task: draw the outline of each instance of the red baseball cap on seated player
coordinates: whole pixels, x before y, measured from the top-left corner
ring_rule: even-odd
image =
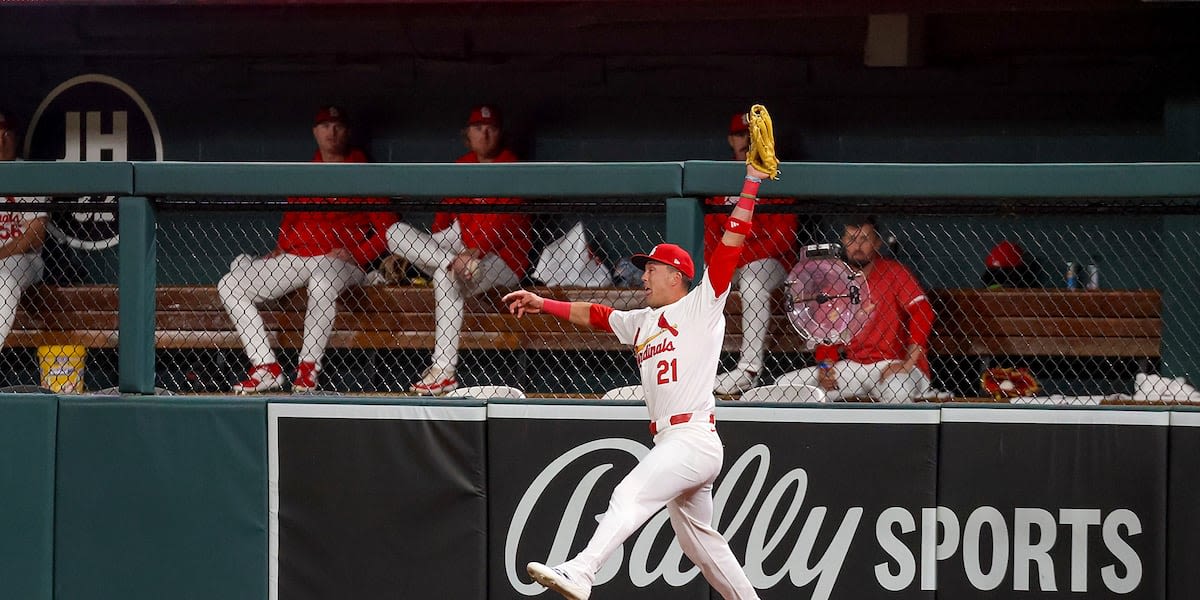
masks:
[[[986,257],[985,264],[986,268],[1014,268],[1022,266],[1024,262],[1023,257],[1023,251],[1020,247],[1013,243],[1008,241],[1002,241],[993,248]]]
[[[694,278],[694,263],[689,253],[678,245],[663,243],[655,246],[649,254],[636,254],[631,258],[631,262],[640,269],[645,269],[647,261],[653,261],[676,268],[689,279]]]
[[[341,108],[333,105],[329,105],[320,108],[314,118],[314,126],[319,125],[325,122],[339,122],[346,123],[345,111]]]
[[[501,122],[501,113],[499,109],[491,105],[481,105],[474,108],[471,113],[467,123],[468,126],[479,124],[489,124],[500,128]]]
[[[749,124],[748,115],[745,113],[739,113],[734,115],[731,119],[729,130],[729,134],[731,135],[747,131],[749,130]]]

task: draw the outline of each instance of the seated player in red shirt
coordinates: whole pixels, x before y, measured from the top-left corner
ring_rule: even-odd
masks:
[[[437,212],[430,234],[405,223],[396,223],[388,232],[388,249],[430,276],[434,287],[435,307],[435,341],[430,365],[409,390],[419,395],[440,395],[458,388],[456,373],[464,314],[465,299],[496,287],[516,287],[529,266],[529,253],[532,245],[529,216],[515,212],[448,212]],[[516,154],[502,146],[501,115],[496,106],[477,106],[471,113],[463,136],[469,152],[456,159],[460,163],[517,162]],[[519,204],[522,200],[515,198],[447,198],[442,202],[447,205]]]
[[[21,296],[25,290],[42,279],[44,266],[41,250],[46,239],[49,214],[43,210],[22,210],[22,204],[51,202],[51,197],[24,197],[7,195],[0,189],[0,247],[0,345],[4,342],[11,330]],[[21,138],[16,120],[0,109],[0,161],[19,161],[18,146]]]
[[[719,394],[735,394],[756,386],[763,368],[766,339],[772,311],[772,294],[785,280],[788,268],[796,260],[795,249],[798,220],[796,214],[759,212],[754,215],[753,226],[747,236],[733,280],[740,294],[743,336],[739,361],[735,368],[717,375],[714,391]],[[740,113],[732,117],[727,139],[735,161],[744,162],[750,145],[749,130],[746,114]],[[719,244],[729,215],[724,212],[706,214],[704,252],[706,263]],[[732,207],[739,201],[739,196],[707,198],[706,204]],[[792,198],[770,199],[759,198],[758,205],[794,203]]]
[[[934,312],[922,288],[910,271],[897,261],[881,256],[879,252],[883,242],[873,216],[845,225],[842,241],[847,262],[865,273],[871,304],[861,307],[871,313],[863,329],[844,346],[818,346],[815,352],[816,366],[798,370],[780,376],[775,383],[781,385],[813,385],[824,389],[831,400],[867,396],[883,402],[910,402],[926,393],[930,386],[930,373],[926,352],[934,318]],[[838,356],[844,350],[844,359]]]
[[[276,248],[265,256],[257,258],[243,254],[233,260],[230,272],[219,281],[218,290],[223,303],[234,323],[252,365],[247,379],[233,387],[237,394],[281,389],[284,382],[281,368],[271,347],[263,320],[256,306],[257,302],[278,298],[298,288],[307,287],[308,295],[300,360],[292,387],[293,393],[316,390],[321,360],[334,324],[337,298],[346,287],[363,283],[365,276],[364,266],[380,256],[386,248],[386,231],[398,218],[391,212],[340,212],[292,211],[283,215]],[[326,163],[351,163],[367,161],[363,151],[349,147],[349,129],[344,111],[334,105],[319,109],[314,121],[313,134],[318,146],[311,162]],[[369,200],[351,198],[288,198],[289,203],[361,203]]]

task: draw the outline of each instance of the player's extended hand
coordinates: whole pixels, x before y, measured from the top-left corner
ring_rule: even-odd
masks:
[[[835,367],[829,366],[830,367],[818,368],[817,381],[820,387],[827,391],[833,391],[838,389],[837,373]]]
[[[905,362],[899,361],[894,361],[883,368],[880,374],[879,381],[880,383],[895,375],[904,373],[908,373],[912,371],[914,366]]]
[[[460,281],[472,281],[480,263],[479,252],[475,249],[469,249],[455,256],[448,267]]]
[[[757,170],[752,165],[746,164],[746,175],[749,177],[753,177],[762,180],[770,179],[770,175]]]
[[[345,248],[335,248],[325,255],[328,257],[334,259],[357,264],[350,250]]]
[[[544,299],[536,294],[525,290],[518,290],[505,295],[501,300],[508,305],[510,312],[520,317],[526,314],[536,314],[540,313],[544,303]]]

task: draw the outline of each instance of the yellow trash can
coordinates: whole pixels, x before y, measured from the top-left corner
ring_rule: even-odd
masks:
[[[39,346],[38,354],[41,376],[41,386],[58,393],[81,393],[85,391],[83,377],[85,366],[87,350],[85,346],[71,345]]]

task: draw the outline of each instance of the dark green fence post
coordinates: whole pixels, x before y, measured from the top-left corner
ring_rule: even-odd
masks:
[[[679,245],[691,254],[696,265],[698,276],[703,270],[704,216],[702,202],[695,198],[667,198],[666,203],[666,216],[665,241]]]
[[[119,309],[118,380],[120,393],[153,394],[155,378],[155,314],[156,258],[155,213],[149,199],[142,197],[121,197],[119,201]]]

